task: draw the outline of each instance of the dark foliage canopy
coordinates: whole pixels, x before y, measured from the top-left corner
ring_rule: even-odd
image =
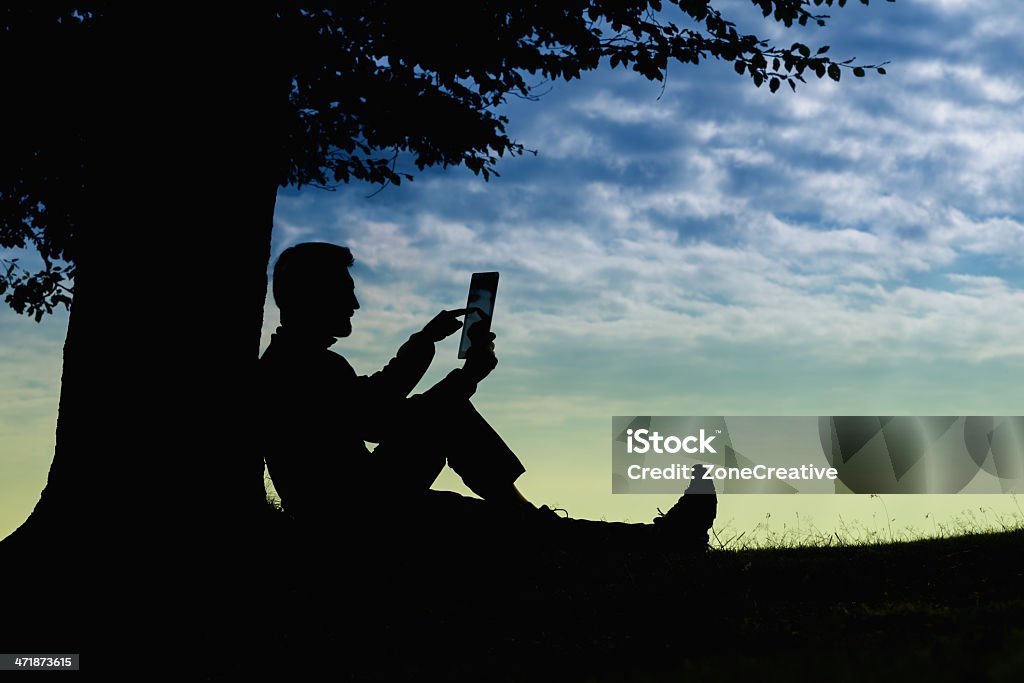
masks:
[[[499,107],[509,96],[535,98],[540,83],[578,78],[601,65],[630,69],[650,80],[663,80],[671,62],[697,64],[710,58],[731,62],[736,72],[775,92],[784,82],[794,89],[808,75],[839,80],[844,69],[859,77],[871,70],[884,75],[883,64],[864,65],[830,59],[827,46],[777,45],[741,31],[708,0],[533,0],[457,0],[434,4],[349,0],[342,2],[267,3],[244,10],[248,13],[265,12],[273,27],[273,51],[291,89],[280,94],[288,103],[267,150],[281,160],[276,172],[280,186],[329,186],[354,180],[395,185],[412,177],[395,169],[397,154],[407,153],[419,169],[463,165],[487,180],[496,170],[499,156],[523,154],[523,146],[510,137]],[[14,310],[37,318],[71,301],[77,244],[102,225],[83,216],[90,189],[90,161],[98,152],[90,133],[96,117],[126,115],[109,109],[95,93],[111,86],[101,69],[90,68],[90,56],[105,36],[138,29],[138,15],[126,21],[124,4],[98,1],[6,4],[0,11],[0,81],[10,117],[0,133],[4,158],[0,171],[0,248],[28,250],[31,268],[12,258],[0,258],[0,293]],[[786,26],[827,23],[821,8],[845,5],[847,0],[750,0],[762,14]],[[159,150],[160,111],[130,114],[153,117],[155,164],[175,150]],[[167,7],[161,11],[194,12],[196,24],[203,22],[202,4]],[[210,167],[230,174],[230,160],[224,158]],[[245,31],[245,17],[239,16],[239,31]]]

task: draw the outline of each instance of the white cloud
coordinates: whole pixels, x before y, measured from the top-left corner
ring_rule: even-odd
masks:
[[[601,119],[622,124],[635,124],[652,125],[668,123],[674,116],[675,112],[668,102],[658,100],[650,101],[639,101],[625,98],[603,89],[571,105],[570,109],[578,112],[588,119]]]

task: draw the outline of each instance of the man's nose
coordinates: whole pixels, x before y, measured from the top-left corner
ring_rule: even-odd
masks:
[[[352,306],[353,310],[356,310],[360,308],[360,306],[357,298],[354,294],[352,297]]]

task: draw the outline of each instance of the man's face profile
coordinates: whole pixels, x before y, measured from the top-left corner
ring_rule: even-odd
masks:
[[[339,271],[321,273],[315,292],[311,292],[307,304],[301,314],[304,324],[303,326],[334,337],[348,337],[352,331],[351,320],[355,310],[360,307],[354,291],[355,287],[353,278],[346,268]]]
[[[341,272],[340,277],[332,278],[334,284],[325,304],[322,313],[325,325],[329,334],[338,337],[348,337],[352,331],[351,320],[355,310],[360,307],[354,291],[355,287],[354,280],[347,268]]]

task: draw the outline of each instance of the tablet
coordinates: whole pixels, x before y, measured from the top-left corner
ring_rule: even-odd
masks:
[[[464,320],[458,358],[464,359],[471,344],[469,334],[470,329],[475,325],[482,324],[489,331],[492,322],[499,272],[481,272],[472,274],[467,303],[467,310]]]

